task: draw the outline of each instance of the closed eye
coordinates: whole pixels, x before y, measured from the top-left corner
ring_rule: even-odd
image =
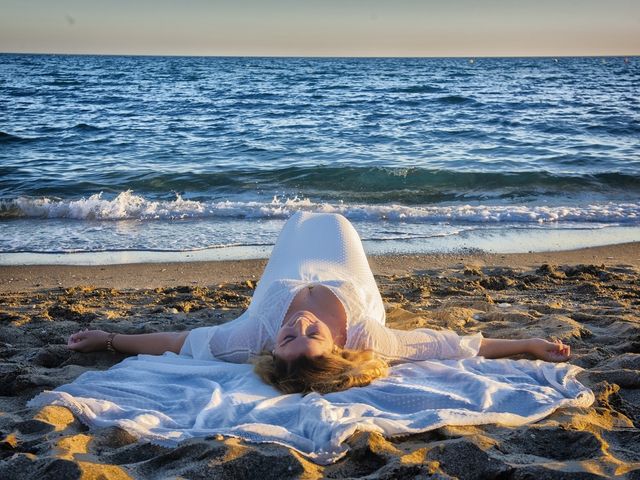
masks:
[[[292,335],[287,335],[283,340],[281,344],[279,345],[283,346],[289,343],[296,338],[298,338]],[[318,332],[315,332],[308,335],[311,338],[318,339],[322,339],[322,335]]]

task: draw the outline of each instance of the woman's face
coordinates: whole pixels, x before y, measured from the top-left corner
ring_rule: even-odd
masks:
[[[331,352],[334,346],[333,338],[330,330],[327,325],[323,322],[311,312],[306,310],[300,310],[290,315],[285,321],[277,334],[274,352],[276,356],[286,361],[292,361],[302,355],[312,358]]]

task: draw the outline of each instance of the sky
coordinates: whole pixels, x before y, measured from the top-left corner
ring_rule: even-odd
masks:
[[[0,52],[167,55],[290,56],[511,56],[640,55],[640,0],[296,0],[0,0]]]

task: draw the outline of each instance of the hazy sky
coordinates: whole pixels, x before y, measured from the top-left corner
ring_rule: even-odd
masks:
[[[632,0],[275,0],[0,0],[0,52],[101,53],[128,54],[207,55],[376,56],[619,55],[640,55],[640,0]]]

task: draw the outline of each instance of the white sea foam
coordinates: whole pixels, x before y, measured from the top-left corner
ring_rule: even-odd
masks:
[[[297,210],[340,213],[352,220],[411,222],[419,223],[438,222],[457,222],[491,224],[511,223],[542,224],[558,222],[578,222],[633,225],[640,224],[640,203],[615,203],[611,202],[574,206],[508,205],[459,205],[408,206],[395,204],[381,205],[314,202],[308,199],[275,197],[270,201],[202,201],[186,200],[178,195],[174,201],[148,200],[127,190],[112,199],[105,199],[101,193],[77,200],[60,200],[48,198],[35,198],[21,197],[16,199],[0,201],[0,217],[11,218],[63,218],[85,220],[120,220],[129,219],[152,220],[199,218],[286,218]]]

